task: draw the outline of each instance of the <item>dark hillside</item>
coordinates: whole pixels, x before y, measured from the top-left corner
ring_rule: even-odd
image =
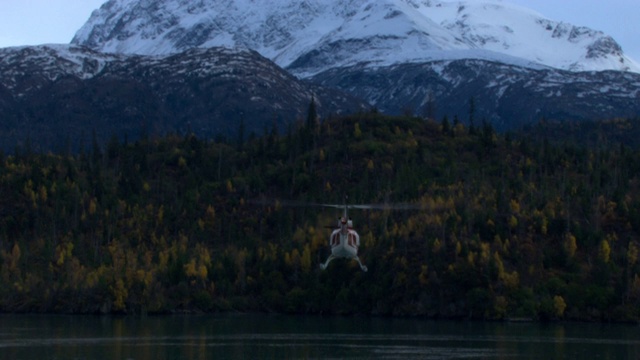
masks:
[[[639,321],[640,269],[638,258],[640,227],[640,152],[626,146],[592,147],[499,135],[488,126],[469,129],[459,124],[425,122],[420,119],[361,114],[318,122],[313,118],[286,133],[224,143],[205,141],[192,136],[171,136],[123,144],[114,138],[104,149],[94,143],[93,150],[77,155],[40,155],[26,150],[0,159],[0,310],[13,312],[144,313],[183,311],[269,311],[298,313],[400,315],[455,318],[494,319],[512,318]],[[338,211],[307,207],[287,207],[284,199],[298,202],[341,203],[346,193],[352,203],[408,202],[419,205],[420,211],[353,211],[351,215],[362,240],[361,257],[370,270],[363,274],[354,262],[335,260],[325,272],[317,267],[328,254],[328,231],[324,226],[333,225]]]

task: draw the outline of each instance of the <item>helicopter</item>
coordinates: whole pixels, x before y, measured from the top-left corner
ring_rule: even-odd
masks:
[[[338,219],[337,228],[331,233],[329,242],[331,249],[331,254],[324,263],[320,264],[320,269],[325,270],[331,261],[337,258],[342,258],[353,259],[357,261],[362,271],[367,272],[368,268],[360,260],[358,256],[358,248],[360,245],[360,238],[358,233],[354,230],[352,220],[347,216],[348,206],[345,201],[344,208],[344,215]],[[337,205],[321,204],[326,207],[335,207]]]
[[[293,206],[312,206],[343,209],[343,214],[338,219],[337,226],[326,226],[333,230],[329,238],[329,244],[331,249],[331,253],[324,263],[320,263],[320,269],[325,270],[331,261],[338,258],[342,258],[356,260],[362,271],[367,272],[368,268],[362,262],[358,256],[358,249],[360,246],[360,236],[354,228],[352,220],[348,215],[348,209],[377,210],[406,210],[421,209],[424,207],[418,204],[404,203],[360,204],[347,204],[348,197],[346,195],[343,205],[333,204],[301,203],[297,202],[285,202],[284,205]]]
[[[294,207],[314,207],[337,208],[343,210],[343,214],[338,219],[337,226],[326,226],[333,230],[329,238],[329,244],[331,249],[331,253],[324,263],[320,263],[320,269],[325,270],[331,261],[338,258],[342,258],[356,260],[362,271],[367,272],[368,268],[362,262],[358,256],[358,249],[360,245],[360,236],[354,228],[352,220],[348,217],[348,209],[377,210],[403,210],[424,209],[424,207],[418,204],[406,203],[397,203],[393,204],[389,203],[375,204],[347,204],[348,197],[346,196],[343,204],[331,204],[313,203],[293,201],[277,201],[279,205]],[[263,200],[259,201],[252,201],[253,203],[266,204],[271,202]]]

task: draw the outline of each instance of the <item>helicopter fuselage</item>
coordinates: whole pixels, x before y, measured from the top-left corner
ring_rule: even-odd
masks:
[[[344,216],[338,219],[338,226],[332,233],[329,239],[329,241],[331,248],[331,254],[324,264],[320,264],[320,268],[324,270],[333,259],[338,258],[342,258],[353,259],[357,261],[363,271],[368,271],[367,267],[363,265],[358,256],[358,248],[360,245],[360,238],[357,232],[353,228],[353,224],[351,220],[348,220],[347,211],[347,207],[345,204],[344,211]]]
[[[360,241],[358,233],[355,230],[346,228],[348,229],[337,229],[333,231],[330,237],[331,252],[334,257],[353,258],[357,257],[358,248],[360,244]]]

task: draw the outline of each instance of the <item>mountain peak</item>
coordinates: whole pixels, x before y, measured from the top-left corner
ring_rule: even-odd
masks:
[[[375,65],[466,58],[481,58],[504,62],[518,62],[575,71],[592,70],[616,70],[640,72],[640,66],[625,55],[615,40],[599,31],[546,19],[536,12],[520,7],[493,1],[469,1],[447,2],[434,0],[328,0],[320,2],[305,0],[224,0],[202,1],[178,0],[110,0],[92,14],[91,18],[77,33],[72,42],[105,52],[128,53],[151,55],[181,52],[189,48],[220,46],[232,47],[241,45],[253,49],[299,76],[309,76],[332,67],[341,67],[364,63]]]

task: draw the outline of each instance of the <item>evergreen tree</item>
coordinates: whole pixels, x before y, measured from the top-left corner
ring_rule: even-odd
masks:
[[[238,151],[242,151],[244,146],[245,140],[245,130],[244,117],[241,117],[238,127],[236,145],[236,147]]]
[[[442,120],[441,127],[442,125],[442,130],[443,134],[450,134],[451,130],[451,126],[448,119],[447,115],[445,115]]]
[[[307,112],[306,127],[309,132],[313,132],[316,130],[314,130],[316,126],[318,117],[315,100],[315,96],[312,96]]]
[[[307,113],[307,117],[303,131],[303,150],[306,151],[315,148],[317,128],[318,126],[318,117],[315,100],[315,96],[312,96],[308,109]]]
[[[476,110],[475,105],[475,99],[472,95],[469,99],[469,114],[468,119],[469,127],[469,131],[471,134],[475,134],[475,114]]]

